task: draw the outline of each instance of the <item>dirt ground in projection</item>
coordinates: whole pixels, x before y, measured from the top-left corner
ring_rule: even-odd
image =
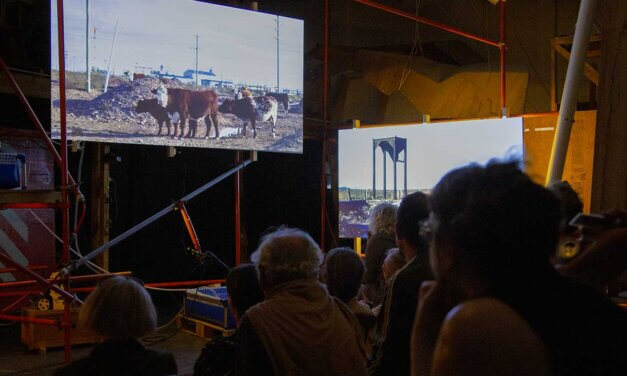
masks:
[[[207,128],[203,120],[199,120],[195,138],[174,138],[167,136],[167,127],[164,125],[160,136],[157,121],[148,113],[139,114],[135,112],[136,101],[155,97],[151,90],[156,89],[161,81],[156,78],[147,77],[130,82],[119,81],[105,93],[93,89],[90,94],[83,90],[66,89],[68,136],[74,140],[87,140],[99,142],[114,142],[153,145],[236,149],[247,150],[274,151],[293,153],[302,153],[303,127],[302,112],[291,109],[287,114],[280,105],[276,126],[276,138],[271,138],[270,123],[257,123],[257,137],[253,139],[250,124],[247,128],[247,138],[240,134],[242,121],[230,114],[219,114],[220,139],[216,139],[213,126],[209,133],[209,138],[205,139]],[[51,113],[53,138],[59,136],[59,118],[58,81],[52,80],[52,94]],[[168,80],[166,87],[185,87],[178,80]],[[219,102],[231,97],[227,95],[219,95]]]

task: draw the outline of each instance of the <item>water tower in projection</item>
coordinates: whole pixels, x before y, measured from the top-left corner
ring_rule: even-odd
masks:
[[[373,157],[372,160],[372,191],[373,189],[372,198],[376,200],[376,159],[377,149],[381,148],[383,159],[383,199],[387,199],[387,156],[389,155],[393,163],[393,182],[394,188],[393,195],[393,199],[398,199],[397,180],[397,162],[403,163],[403,176],[404,192],[403,196],[407,196],[407,142],[406,138],[395,137],[385,138],[373,139],[372,152]],[[398,159],[402,151],[403,153],[403,160]]]

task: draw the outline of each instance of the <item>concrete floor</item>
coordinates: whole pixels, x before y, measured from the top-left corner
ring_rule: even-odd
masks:
[[[10,375],[29,376],[33,375],[42,376],[52,375],[55,369],[63,365],[64,349],[49,349],[44,355],[37,352],[28,352],[20,340],[20,324],[15,324],[8,326],[0,326],[0,376]],[[177,360],[179,375],[192,375],[194,364],[206,340],[191,335],[180,331],[173,336],[155,344],[151,347],[172,352]],[[173,324],[146,338],[150,342],[173,335],[177,325]],[[82,345],[73,347],[72,359],[78,359],[87,355],[93,347],[89,345]]]

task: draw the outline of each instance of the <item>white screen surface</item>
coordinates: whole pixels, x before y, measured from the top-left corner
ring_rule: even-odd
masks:
[[[68,137],[75,140],[236,149],[302,153],[303,37],[303,21],[294,19],[189,0],[91,0],[88,27],[84,0],[64,0],[66,86],[68,123]],[[168,137],[164,122],[160,135],[157,118],[149,113],[136,113],[137,101],[156,98],[153,91],[163,82],[166,87],[196,91],[196,80],[200,91],[215,91],[218,104],[237,97],[237,92],[248,91],[255,97],[267,96],[271,93],[287,94],[287,100],[277,100],[276,136],[272,138],[270,121],[256,121],[257,137],[253,138],[250,120],[247,129],[247,137],[241,134],[243,120],[232,113],[220,113],[219,122],[220,139],[216,139],[215,128],[210,129],[209,138],[205,139],[207,129],[204,118],[199,117],[195,135],[186,136],[192,124],[185,123],[183,137]],[[52,134],[55,138],[59,136],[58,51],[56,1],[51,1]],[[92,91],[86,93],[87,41],[89,41],[89,61]],[[104,81],[109,67],[108,93],[103,93]],[[176,122],[175,116],[170,118],[172,123]]]
[[[373,198],[373,140],[397,137],[405,140],[407,152],[407,193],[418,191],[429,192],[447,171],[472,163],[484,163],[493,158],[503,158],[511,154],[522,156],[522,118],[493,119],[380,127],[345,130],[339,131],[338,141],[340,223],[340,237],[365,237],[367,230],[367,219],[370,208],[383,200],[383,152],[380,146],[375,151],[374,175],[376,186],[376,198]],[[393,162],[390,155],[386,154],[386,200],[398,203],[404,195],[404,167],[402,162],[397,162],[397,198],[393,199],[394,175]],[[399,153],[398,159],[402,161],[405,157],[405,151]]]

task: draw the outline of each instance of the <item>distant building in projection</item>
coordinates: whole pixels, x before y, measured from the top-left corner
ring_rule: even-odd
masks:
[[[198,70],[198,78],[201,86],[210,87],[222,87],[226,86],[230,87],[233,86],[233,82],[229,80],[225,80],[215,79],[216,76],[211,67],[208,71]],[[186,83],[195,83],[195,69],[186,69],[182,75],[177,74],[166,71],[162,64],[159,70],[151,70],[150,74],[157,77],[162,78],[178,79],[179,80]]]

